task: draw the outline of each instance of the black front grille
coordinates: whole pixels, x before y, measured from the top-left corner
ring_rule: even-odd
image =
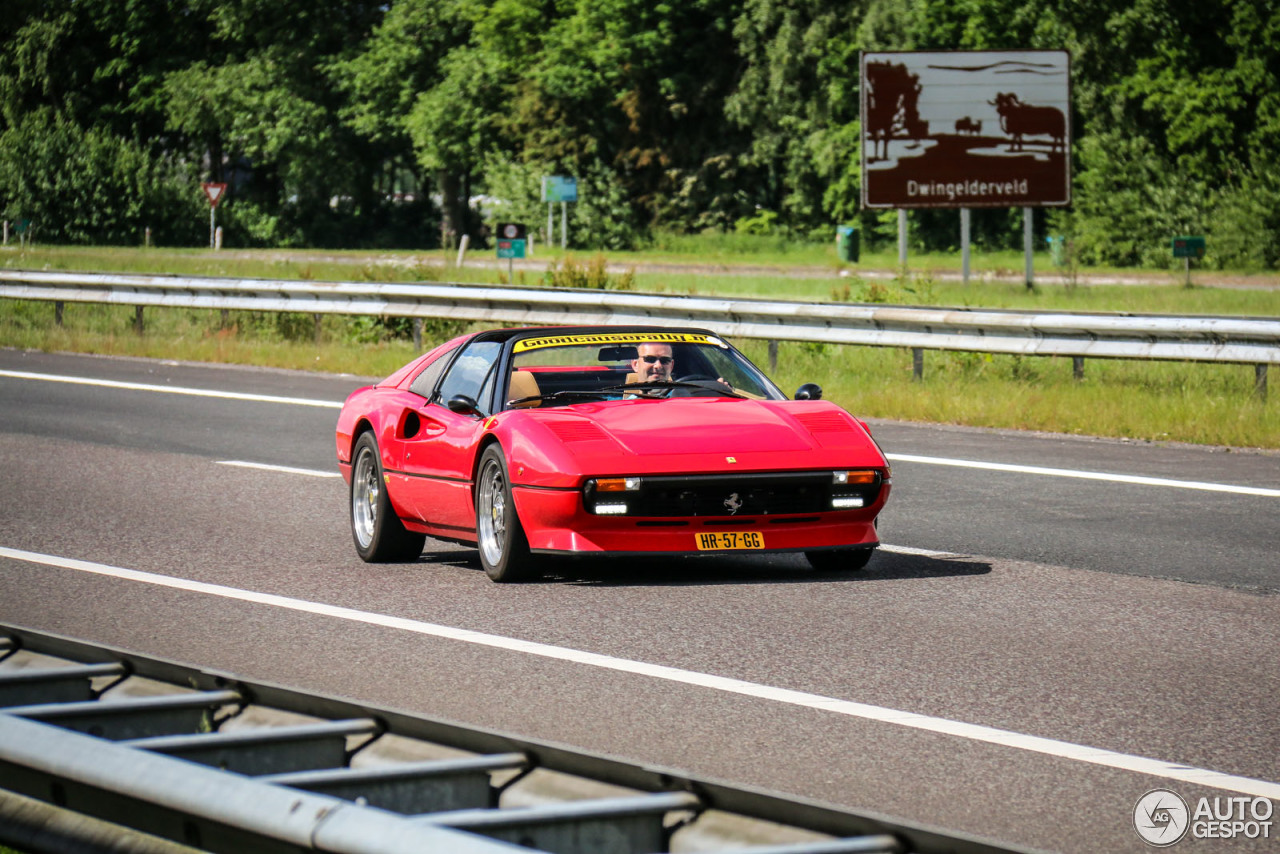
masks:
[[[861,495],[865,507],[873,503],[880,489],[879,478],[875,484],[865,485],[833,486],[831,471],[816,472],[693,476],[645,476],[639,491],[624,494],[629,516],[661,517],[748,516],[788,514],[807,514],[832,511],[833,489],[840,495]]]

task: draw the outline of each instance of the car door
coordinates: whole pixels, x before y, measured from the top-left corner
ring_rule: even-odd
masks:
[[[503,345],[501,340],[474,340],[465,346],[444,372],[430,397],[419,408],[417,430],[403,438],[403,467],[410,493],[409,501],[418,517],[431,526],[469,537],[474,535],[474,509],[470,495],[476,444],[482,433],[485,416],[492,411],[497,368]],[[467,411],[456,411],[449,406],[452,400],[457,408],[465,398]]]

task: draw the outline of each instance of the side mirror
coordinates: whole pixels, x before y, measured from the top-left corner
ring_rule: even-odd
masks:
[[[462,394],[458,394],[451,398],[447,404],[448,409],[456,413],[466,415],[473,415],[478,414],[478,403],[474,399]]]
[[[822,388],[818,385],[814,383],[805,383],[798,388],[793,399],[800,400],[818,400],[822,399]]]

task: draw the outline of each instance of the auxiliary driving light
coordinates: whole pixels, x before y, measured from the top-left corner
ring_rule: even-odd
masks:
[[[625,503],[603,504],[597,503],[594,508],[595,513],[599,515],[625,515],[627,512],[627,506]]]
[[[864,506],[864,499],[860,496],[834,496],[832,499],[832,509],[849,509],[860,508]]]

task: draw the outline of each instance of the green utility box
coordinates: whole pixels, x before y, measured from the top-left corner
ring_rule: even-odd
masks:
[[[859,236],[856,225],[839,225],[837,229],[837,254],[839,261],[847,263],[858,263],[860,253]]]

